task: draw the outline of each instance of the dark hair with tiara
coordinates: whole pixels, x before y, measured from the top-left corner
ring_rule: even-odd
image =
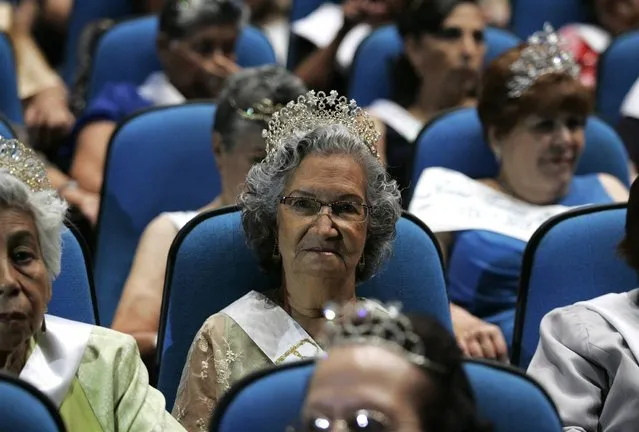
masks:
[[[408,0],[402,12],[397,19],[397,29],[403,41],[410,37],[418,38],[425,34],[436,34],[442,30],[443,23],[456,7],[463,3],[477,4],[477,0]],[[405,54],[401,54],[396,60],[393,69],[393,90],[392,99],[403,107],[407,107],[414,103],[416,96],[421,85],[421,79],[416,72]]]
[[[223,136],[224,150],[229,150],[235,145],[234,136],[239,128],[249,122],[255,124],[258,134],[265,128],[273,113],[307,91],[303,82],[291,72],[275,64],[241,70],[229,78],[219,97],[215,114],[213,130]]]
[[[320,339],[327,346],[329,357],[331,348],[338,346],[359,344],[378,346],[398,354],[417,367],[429,379],[434,391],[429,395],[422,393],[422,397],[416,401],[421,424],[421,430],[456,432],[492,432],[492,425],[479,419],[475,397],[463,365],[463,355],[453,335],[437,321],[429,317],[413,314],[403,314],[399,312],[399,305],[388,304],[385,311],[369,303],[359,303],[354,306],[348,305],[341,308],[328,304],[324,312],[328,322]]]
[[[243,13],[243,5],[241,0],[166,0],[166,1],[159,15],[159,31],[172,39],[181,39],[195,33],[205,27],[213,25],[219,25],[239,23],[241,21]]]

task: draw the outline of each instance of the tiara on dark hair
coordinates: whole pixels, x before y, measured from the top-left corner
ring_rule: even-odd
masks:
[[[362,344],[379,346],[396,353],[416,365],[441,374],[448,374],[448,368],[429,359],[425,354],[426,349],[422,340],[418,334],[414,332],[410,319],[406,316],[400,313],[401,305],[397,303],[389,304],[384,307],[375,307],[375,303],[371,301],[359,301],[354,304],[348,304],[341,307],[333,303],[326,305],[324,309],[324,315],[327,320],[323,338],[323,342],[328,348],[341,345],[352,344]]]

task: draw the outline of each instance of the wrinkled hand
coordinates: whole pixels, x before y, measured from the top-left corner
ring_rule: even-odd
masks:
[[[96,226],[99,212],[100,202],[100,198],[98,194],[85,191],[81,189],[70,189],[64,192],[62,197],[68,201],[72,205],[78,208],[82,214],[90,223],[94,227]]]
[[[78,207],[81,212],[87,219],[94,228],[96,226],[99,212],[100,202],[100,198],[98,194],[86,192],[83,192],[83,196],[84,195],[78,204]]]
[[[365,21],[367,17],[366,12],[366,5],[370,0],[344,0],[342,7],[343,11],[344,21],[343,27],[347,29],[355,27],[356,25]]]
[[[195,68],[212,95],[217,96],[224,84],[227,78],[241,70],[241,68],[234,60],[220,53],[216,53],[212,59],[206,60],[183,44],[177,43],[171,47],[173,51],[195,67]]]
[[[28,34],[31,32],[37,17],[39,8],[37,0],[22,0],[15,8],[13,18],[13,29],[24,34]]]
[[[496,27],[505,28],[508,26],[511,16],[511,7],[508,0],[481,0],[479,3],[483,15],[487,25],[498,26]]]
[[[484,358],[504,362],[508,362],[508,353],[505,339],[499,327],[485,322],[471,314],[459,306],[451,305],[451,310],[454,332],[459,346],[466,356],[477,358]]]
[[[210,67],[209,72],[216,76],[220,78],[225,79],[238,72],[241,70],[241,67],[231,59],[221,54],[217,54],[214,59],[214,61]]]
[[[378,0],[345,0],[343,3],[344,25],[345,28],[351,28],[361,23],[367,23],[375,26],[387,22],[389,18],[389,7],[386,1]]]
[[[75,119],[66,104],[66,100],[58,95],[52,94],[45,90],[32,98],[25,111],[25,123],[28,128],[31,141],[36,148],[46,148],[54,141],[63,137],[69,133],[74,125]]]
[[[204,66],[202,70],[207,75],[206,80],[211,95],[215,96],[219,94],[224,86],[227,79],[237,72],[241,70],[240,66],[236,64],[233,60],[221,54],[216,54],[213,61]]]

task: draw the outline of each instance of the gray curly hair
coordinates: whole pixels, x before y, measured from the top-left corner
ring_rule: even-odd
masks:
[[[51,280],[55,279],[59,274],[61,270],[62,239],[61,235],[68,204],[59,198],[51,191],[32,192],[24,183],[9,173],[4,169],[0,169],[0,208],[9,209],[14,209],[26,212],[32,215],[35,223],[39,243],[43,258],[44,264]]]
[[[360,282],[368,279],[376,273],[392,252],[392,243],[396,233],[396,223],[401,214],[400,194],[397,183],[389,177],[383,165],[371,152],[359,137],[340,124],[334,124],[319,127],[309,132],[292,136],[285,140],[262,162],[253,166],[247,176],[244,189],[239,198],[238,203],[242,211],[242,224],[248,244],[255,252],[262,266],[268,270],[280,269],[271,257],[275,246],[278,204],[287,183],[303,159],[310,154],[319,154],[324,155],[343,154],[354,158],[364,168],[367,179],[366,201],[370,208],[366,242],[364,250],[365,265],[357,267],[356,281]]]

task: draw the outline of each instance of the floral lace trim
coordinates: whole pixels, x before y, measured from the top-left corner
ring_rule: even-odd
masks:
[[[223,391],[226,391],[230,389],[231,367],[234,364],[241,367],[241,361],[243,358],[243,353],[236,353],[232,348],[228,340],[224,336],[223,340],[224,348],[215,350],[215,358],[214,363],[217,376],[216,382],[220,385]]]

